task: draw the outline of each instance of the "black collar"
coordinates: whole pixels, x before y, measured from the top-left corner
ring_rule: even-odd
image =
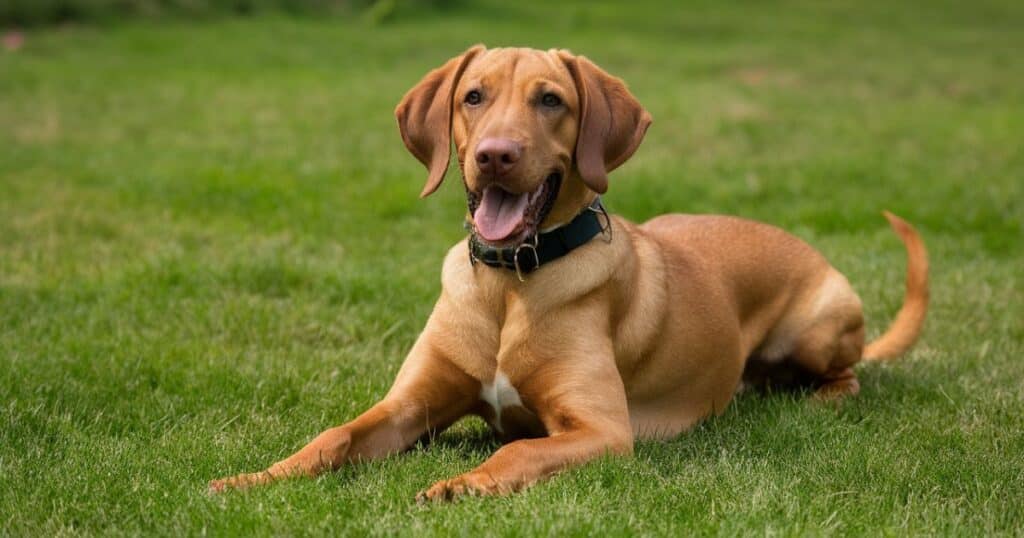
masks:
[[[588,242],[607,229],[609,240],[611,236],[611,222],[599,196],[594,202],[567,224],[550,231],[536,235],[531,242],[525,242],[519,245],[502,248],[491,246],[480,241],[475,233],[471,234],[469,240],[469,254],[471,265],[479,261],[490,267],[503,268],[515,271],[521,280],[523,275],[531,272],[546,263],[556,260]]]

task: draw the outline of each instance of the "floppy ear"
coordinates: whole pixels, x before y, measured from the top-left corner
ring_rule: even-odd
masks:
[[[420,196],[425,197],[434,192],[440,185],[444,178],[450,158],[452,105],[453,93],[464,70],[471,60],[486,48],[481,45],[475,45],[459,56],[452,59],[439,68],[432,70],[415,86],[407,92],[395,110],[395,114],[403,141],[410,152],[429,169],[429,176]]]
[[[559,55],[571,74],[577,89],[580,105],[580,122],[575,154],[576,165],[582,179],[590,189],[599,193],[606,192],[608,185],[607,174],[625,162],[639,146],[652,120],[650,115],[633,96],[621,80],[608,74],[583,56],[575,56],[565,51],[559,51]]]

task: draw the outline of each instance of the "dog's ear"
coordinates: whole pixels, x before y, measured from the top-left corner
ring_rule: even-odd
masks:
[[[450,159],[452,105],[453,93],[463,72],[472,59],[486,49],[481,45],[476,45],[457,57],[453,58],[440,67],[431,71],[415,86],[407,92],[395,110],[395,114],[403,141],[410,152],[429,169],[429,176],[420,196],[425,197],[434,192],[443,181]]]
[[[579,96],[580,108],[579,132],[575,152],[576,165],[582,179],[590,189],[599,193],[606,192],[608,185],[607,174],[625,162],[639,146],[652,120],[650,115],[629,91],[623,81],[610,75],[583,56],[576,56],[564,50],[558,53],[573,78]]]

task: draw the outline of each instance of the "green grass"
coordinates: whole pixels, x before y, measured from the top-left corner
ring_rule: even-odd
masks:
[[[1024,261],[1024,69],[1024,4],[1009,2],[800,2],[697,3],[680,10],[674,3],[503,3],[396,19],[378,27],[361,20],[272,18],[62,27],[28,32],[24,49],[0,54],[0,535],[105,534],[461,534],[759,534],[1020,535],[1024,530],[1024,335],[1021,278]],[[479,420],[463,421],[426,448],[313,480],[295,481],[251,492],[209,497],[204,488],[211,477],[260,468],[297,448],[321,430],[351,418],[383,395],[438,293],[441,256],[462,236],[463,192],[453,177],[437,197],[417,201],[425,170],[402,147],[391,112],[402,94],[431,67],[476,42],[573,48],[626,79],[656,120],[634,160],[614,174],[607,201],[612,210],[638,221],[668,211],[734,213],[783,226],[817,246],[848,276],[864,299],[871,335],[879,334],[899,306],[904,253],[879,213],[885,207],[917,224],[932,253],[933,307],[920,345],[899,362],[861,366],[862,395],[836,410],[789,395],[743,396],[723,415],[670,442],[640,442],[632,460],[607,460],[569,472],[517,496],[419,508],[412,500],[419,489],[475,466],[497,447]]]

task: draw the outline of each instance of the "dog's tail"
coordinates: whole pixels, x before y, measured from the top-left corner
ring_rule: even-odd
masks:
[[[907,266],[906,287],[903,304],[895,319],[885,333],[865,347],[863,354],[863,360],[879,360],[897,357],[907,351],[917,339],[923,326],[929,301],[928,268],[927,252],[920,236],[910,224],[888,211],[882,212],[893,229],[903,242],[907,251]]]

